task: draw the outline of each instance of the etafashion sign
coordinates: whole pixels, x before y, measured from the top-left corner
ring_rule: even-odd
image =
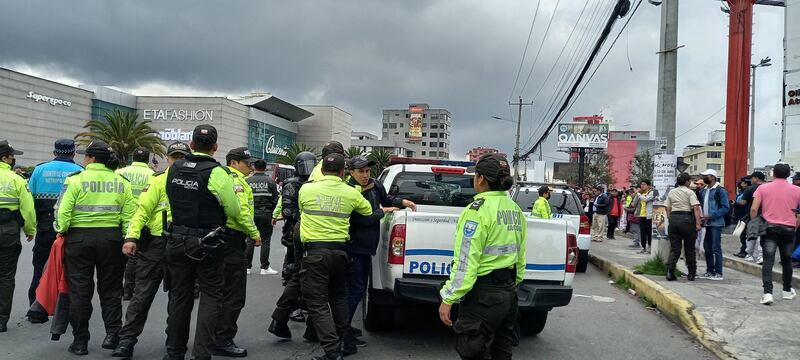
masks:
[[[557,147],[581,148],[608,148],[608,138],[609,126],[605,124],[559,124],[558,129]]]
[[[30,99],[36,102],[44,102],[48,103],[53,106],[59,105],[66,107],[71,107],[72,103],[69,101],[44,95],[38,94],[33,91],[29,91],[26,98]]]
[[[213,122],[213,110],[197,110],[175,109],[159,110],[161,109],[144,109],[142,115],[142,119],[152,121],[175,122]]]

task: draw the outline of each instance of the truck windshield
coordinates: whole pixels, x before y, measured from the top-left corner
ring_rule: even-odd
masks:
[[[419,205],[429,205],[444,206],[465,207],[471,203],[475,194],[475,190],[472,182],[473,176],[469,175],[455,174],[447,174],[420,172],[406,172],[398,175],[395,179],[389,190],[389,194],[410,200]]]
[[[552,192],[549,201],[553,213],[573,215],[581,215],[582,213],[581,209],[573,193],[569,192]],[[538,189],[529,189],[519,188],[513,199],[524,212],[531,212],[533,203],[539,198]]]

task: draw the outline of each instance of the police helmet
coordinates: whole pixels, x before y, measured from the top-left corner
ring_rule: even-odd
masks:
[[[317,156],[310,152],[302,152],[296,155],[295,162],[295,169],[298,176],[310,176],[313,170],[317,163]]]

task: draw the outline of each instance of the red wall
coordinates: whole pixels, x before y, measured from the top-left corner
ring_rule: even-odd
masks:
[[[609,140],[607,150],[612,162],[612,174],[615,180],[615,188],[626,188],[630,186],[629,179],[631,172],[631,163],[635,156],[637,148],[637,140]]]

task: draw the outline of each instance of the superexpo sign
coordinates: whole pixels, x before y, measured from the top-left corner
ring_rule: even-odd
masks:
[[[560,124],[558,130],[558,147],[593,148],[607,148],[608,144],[608,125],[604,124]]]
[[[69,101],[39,94],[32,91],[28,91],[27,98],[32,100],[38,103],[38,102],[43,101],[52,105],[53,106],[59,105],[67,107],[71,107],[72,103]]]
[[[787,106],[798,105],[800,105],[800,88],[795,88],[797,89],[792,89],[787,92]]]

